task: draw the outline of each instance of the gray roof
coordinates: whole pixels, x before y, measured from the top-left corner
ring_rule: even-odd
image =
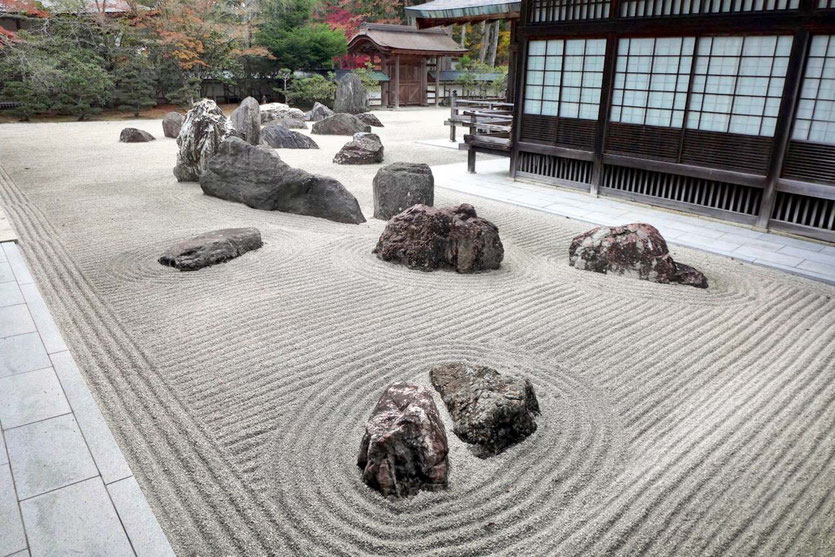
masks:
[[[521,0],[434,0],[427,3],[411,6],[405,8],[408,17],[420,19],[464,19],[494,15],[498,19],[518,16],[521,6]]]
[[[452,55],[463,55],[467,50],[461,47],[442,28],[420,30],[415,27],[399,25],[362,23],[358,32],[351,40],[348,45],[348,52],[353,53],[355,48],[372,43],[376,49],[383,51],[398,52],[438,53]]]

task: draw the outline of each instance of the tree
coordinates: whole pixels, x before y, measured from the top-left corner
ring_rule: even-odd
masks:
[[[332,74],[326,78],[320,75],[312,75],[311,77],[295,79],[291,84],[288,93],[288,99],[294,103],[311,106],[317,101],[332,108],[337,87]]]
[[[103,66],[104,61],[93,52],[82,48],[64,36],[45,34],[30,34],[22,32],[20,36],[21,40],[4,47],[0,59],[0,75],[5,76],[0,94],[22,104],[15,113],[27,120],[31,115],[49,110],[53,110],[59,113],[76,115],[81,120],[98,111],[108,102],[113,83]]]
[[[277,66],[295,70],[302,69],[319,69],[332,67],[334,58],[343,55],[347,52],[347,42],[344,34],[340,31],[331,30],[326,24],[311,24],[286,30],[281,22],[268,22],[260,27],[256,35],[256,41],[267,49],[274,58]]]
[[[139,116],[140,110],[156,106],[156,75],[153,69],[144,57],[138,55],[129,58],[117,68],[114,74],[115,87],[114,94],[114,101],[120,110],[133,112],[135,117]]]

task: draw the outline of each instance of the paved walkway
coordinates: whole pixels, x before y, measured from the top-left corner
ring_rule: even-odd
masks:
[[[34,282],[15,242],[0,243],[0,556],[48,555],[155,556],[174,555],[167,540],[129,468]]]
[[[597,197],[561,188],[513,180],[509,177],[509,159],[479,159],[476,166],[477,174],[467,174],[465,163],[432,166],[436,185],[456,191],[527,207],[597,225],[613,226],[633,222],[646,222],[657,227],[668,242],[749,262],[832,284],[835,284],[835,246],[776,234],[757,231],[747,227],[698,217],[604,197]]]

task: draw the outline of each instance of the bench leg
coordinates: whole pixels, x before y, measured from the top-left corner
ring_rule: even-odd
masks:
[[[472,174],[476,173],[475,165],[476,161],[476,153],[474,150],[470,149],[467,156],[467,167],[468,173]]]
[[[450,127],[450,142],[456,142],[456,128],[454,124],[453,123]]]

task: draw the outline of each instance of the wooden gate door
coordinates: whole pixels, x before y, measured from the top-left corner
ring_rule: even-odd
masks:
[[[418,105],[422,103],[421,80],[420,72],[421,68],[419,61],[405,60],[401,59],[400,72],[400,105]]]

